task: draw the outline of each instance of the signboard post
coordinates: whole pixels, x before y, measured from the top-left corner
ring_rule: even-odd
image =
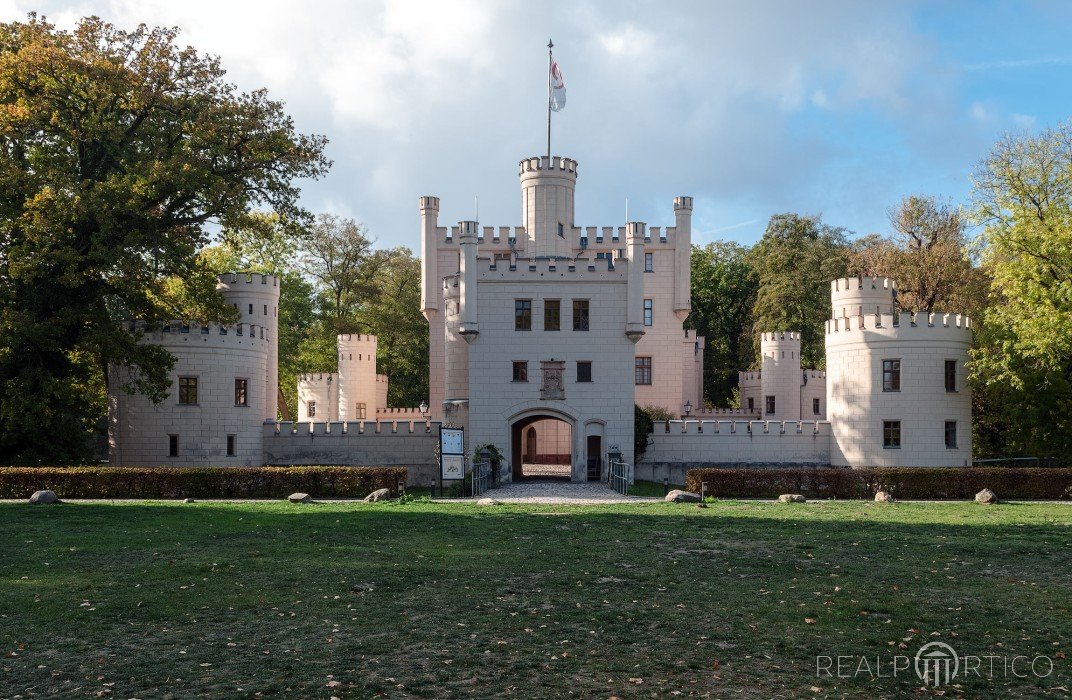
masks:
[[[464,428],[449,428],[441,426],[439,435],[440,443],[440,496],[442,496],[444,480],[464,480],[465,472],[464,453]]]

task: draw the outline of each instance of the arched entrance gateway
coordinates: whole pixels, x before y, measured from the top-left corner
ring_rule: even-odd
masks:
[[[572,480],[573,476],[574,448],[573,422],[555,414],[533,414],[517,418],[511,425],[511,460],[513,479],[544,478]]]

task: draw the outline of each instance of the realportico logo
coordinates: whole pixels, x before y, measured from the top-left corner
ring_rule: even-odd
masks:
[[[903,655],[888,656],[820,655],[816,657],[816,678],[861,678],[866,679],[893,678],[913,672],[925,686],[937,687],[976,678],[1045,678],[1051,676],[1054,670],[1053,659],[1043,655],[1032,657],[1021,655],[959,655],[948,643],[933,640],[919,648],[914,658]]]

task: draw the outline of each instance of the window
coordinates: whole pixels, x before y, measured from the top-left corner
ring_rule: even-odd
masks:
[[[560,222],[559,224],[558,222],[558,236],[564,238],[564,224]]]
[[[750,411],[754,412],[755,408],[754,407],[754,397],[749,397],[747,401],[748,409]]]
[[[651,385],[653,370],[651,357],[635,357],[635,385]]]
[[[556,299],[549,299],[544,301],[544,331],[560,331],[560,300]]]
[[[573,331],[589,331],[589,300],[573,300]]]
[[[512,381],[517,382],[528,382],[527,369],[527,361],[514,361],[512,364]]]
[[[956,421],[946,421],[944,430],[945,436],[945,445],[947,449],[957,449],[957,425]]]
[[[814,415],[821,415],[821,403],[819,398],[813,398],[812,405]]]
[[[644,299],[644,315],[643,320],[644,326],[652,327],[653,315],[653,299]]]
[[[889,449],[901,448],[901,421],[897,420],[883,421],[883,447]]]
[[[227,456],[236,456],[236,435],[230,433],[227,437]]]
[[[765,410],[766,414],[774,414],[776,406],[776,397],[770,395],[765,397]]]
[[[309,418],[312,418],[316,416],[316,401],[309,401],[307,405],[307,413]]]
[[[532,312],[532,304],[531,300],[515,300],[515,330],[520,331],[527,331],[531,330]]]
[[[592,361],[577,361],[577,368],[576,381],[579,383],[588,383],[592,382]]]
[[[264,305],[263,306],[263,315],[267,316],[268,314],[268,308],[266,304]]]
[[[945,388],[947,392],[957,392],[956,381],[956,360],[945,360]]]
[[[249,304],[249,315],[252,315],[253,313],[253,303]]]
[[[234,381],[234,400],[235,406],[248,406],[248,394],[247,390],[248,386],[248,380],[237,378]]]
[[[355,418],[359,420],[365,420],[367,411],[366,403],[356,403]]]
[[[653,272],[653,253],[648,252],[644,254],[644,272]]]
[[[882,360],[882,379],[883,391],[900,391],[900,386],[901,372],[899,359]]]
[[[178,440],[179,436],[174,434],[168,435],[168,457],[177,457],[179,453],[179,449]]]
[[[179,392],[178,403],[192,405],[198,403],[198,379],[195,377],[179,377]]]

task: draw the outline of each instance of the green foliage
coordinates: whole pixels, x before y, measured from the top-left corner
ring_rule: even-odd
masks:
[[[745,259],[755,271],[759,286],[752,312],[752,336],[753,350],[750,356],[752,367],[759,367],[759,333],[784,330],[800,332],[802,366],[809,368],[825,369],[824,321],[830,316],[829,281],[844,275],[847,268],[849,249],[843,230],[823,224],[819,216],[802,216],[790,213],[773,215],[762,238],[748,253]]]
[[[305,492],[316,498],[361,498],[380,488],[388,488],[394,497],[398,495],[400,485],[406,482],[408,470],[404,467],[358,467],[303,466],[299,467],[255,467],[249,468],[215,467],[139,468],[117,467],[0,467],[0,498],[25,499],[38,489],[52,490],[61,498],[134,498],[139,499],[194,498],[207,499],[230,498],[284,498],[293,492]]]
[[[634,418],[634,461],[638,460],[642,454],[646,451],[648,443],[648,437],[652,430],[652,418],[648,408],[643,408],[639,405],[635,405]]]
[[[86,433],[100,418],[87,412],[87,370],[102,375],[109,364],[134,369],[137,389],[158,400],[166,394],[172,357],[161,348],[140,344],[119,322],[130,317],[157,323],[171,315],[169,280],[191,278],[202,273],[194,254],[207,243],[206,224],[221,223],[225,229],[258,205],[295,220],[303,219],[295,179],[323,175],[329,164],[323,155],[324,138],[298,134],[279,103],[269,99],[263,90],[241,95],[227,81],[217,59],[176,45],[176,30],[139,27],[127,33],[97,18],[86,18],[68,33],[32,15],[28,22],[0,24],[0,177],[0,452],[8,462],[37,463],[84,458]],[[214,315],[209,302],[203,315]]]
[[[687,489],[700,494],[701,484],[705,493],[721,498],[772,498],[785,493],[800,493],[810,498],[869,499],[879,490],[885,490],[900,499],[971,499],[984,488],[992,489],[1001,499],[1040,499],[1051,500],[1072,498],[1072,468],[886,468],[864,469],[735,469],[706,468],[689,470],[686,475]]]
[[[738,371],[751,364],[753,348],[751,338],[750,320],[758,289],[758,277],[748,261],[748,248],[730,241],[716,241],[703,246],[693,246],[691,257],[692,311],[687,321],[688,327],[696,329],[697,334],[706,337],[703,368],[704,401],[717,406],[727,405],[738,382]]]

